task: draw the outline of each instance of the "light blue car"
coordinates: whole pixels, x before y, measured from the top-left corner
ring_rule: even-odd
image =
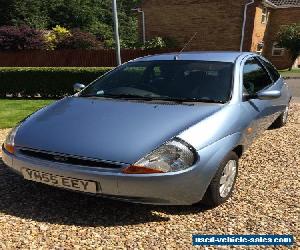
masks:
[[[179,54],[166,54],[144,57],[123,64],[87,86],[76,84],[75,88],[78,92],[38,111],[23,121],[10,132],[3,146],[3,161],[8,167],[29,180],[67,189],[94,194],[105,197],[140,203],[172,205],[188,205],[200,202],[210,206],[216,206],[227,200],[231,195],[237,178],[239,158],[257,137],[270,127],[278,128],[286,124],[287,120],[291,95],[285,82],[273,66],[265,59],[257,54],[233,52],[191,52]]]

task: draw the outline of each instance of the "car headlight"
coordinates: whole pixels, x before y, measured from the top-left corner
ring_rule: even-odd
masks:
[[[18,126],[17,126],[11,130],[6,138],[5,142],[4,143],[4,147],[9,153],[14,154],[15,150],[15,144],[14,140],[18,129],[20,125]]]
[[[128,174],[141,174],[162,173],[175,172],[180,171],[186,169],[190,167],[194,164],[197,159],[197,155],[195,149],[190,145],[184,141],[178,138],[176,138],[167,142],[160,147],[156,149],[146,156],[134,164],[129,166],[125,168],[122,172]]]

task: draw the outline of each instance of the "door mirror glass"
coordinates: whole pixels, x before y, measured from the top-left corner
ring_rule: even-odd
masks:
[[[75,93],[79,92],[85,88],[85,85],[80,83],[75,83],[73,86],[74,91]]]

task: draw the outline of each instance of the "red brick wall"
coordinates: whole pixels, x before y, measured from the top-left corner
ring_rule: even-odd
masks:
[[[265,46],[263,54],[278,68],[281,69],[289,68],[293,63],[289,54],[286,50],[283,56],[272,56],[272,51],[273,43],[277,41],[277,34],[279,30],[282,25],[286,25],[294,23],[300,23],[300,8],[286,8],[284,9],[276,9],[272,10],[269,21],[270,23],[268,26],[265,37]]]
[[[145,12],[146,26],[146,36],[147,40],[157,36],[167,37],[171,37],[176,39],[180,46],[187,42],[194,33],[198,31],[198,35],[191,45],[188,50],[239,50],[240,46],[241,33],[243,17],[243,13],[245,1],[243,0],[228,1],[222,0],[170,0],[166,1],[158,0],[145,0],[141,6]]]
[[[146,36],[147,40],[157,36],[175,38],[181,48],[190,38],[195,32],[199,33],[187,50],[217,50],[238,51],[240,47],[241,34],[243,19],[244,8],[246,1],[242,0],[229,1],[223,0],[144,0],[141,6],[145,12],[146,22]],[[274,9],[270,9],[270,14],[268,24],[262,24],[262,0],[255,0],[255,3],[249,6],[247,13],[247,21],[245,29],[245,35],[243,47],[243,51],[256,51],[259,42],[264,41],[265,44],[263,54],[270,60],[280,69],[289,67],[292,63],[287,51],[282,57],[276,57],[272,56],[272,46],[281,25],[300,22],[300,8]]]
[[[268,23],[262,23],[262,19],[263,7],[261,4],[255,7],[254,25],[252,33],[252,40],[251,44],[250,51],[256,52],[257,50],[257,46],[259,43],[264,41],[265,32],[267,27]]]

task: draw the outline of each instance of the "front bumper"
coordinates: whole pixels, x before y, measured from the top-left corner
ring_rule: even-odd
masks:
[[[190,169],[180,172],[164,174],[134,175],[123,174],[120,169],[109,169],[81,166],[55,162],[40,159],[26,156],[17,153],[13,155],[3,149],[3,161],[10,169],[22,176],[22,169],[26,168],[56,175],[79,179],[93,181],[97,182],[98,188],[97,195],[133,202],[149,204],[170,205],[190,205],[199,202],[202,198],[210,181],[207,176],[198,163]]]

